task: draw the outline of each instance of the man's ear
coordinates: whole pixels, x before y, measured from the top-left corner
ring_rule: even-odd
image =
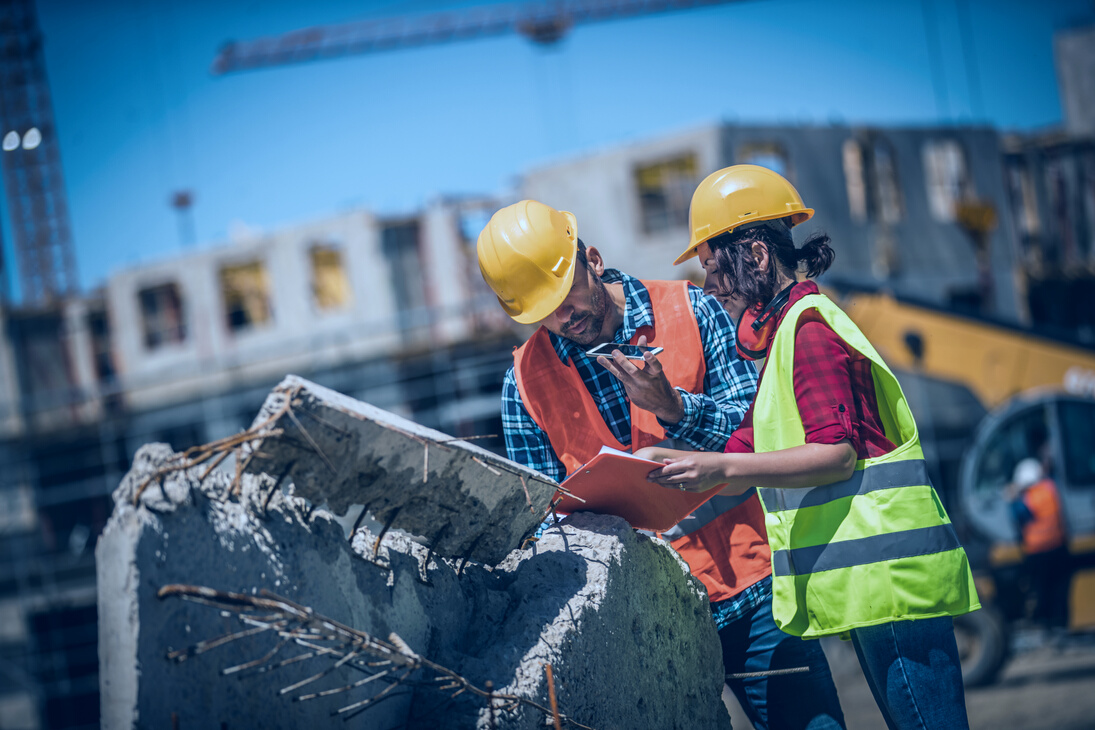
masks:
[[[586,250],[586,256],[589,266],[598,277],[603,275],[605,268],[605,264],[597,248],[589,246]]]
[[[769,253],[766,245],[760,241],[754,241],[751,247],[751,252],[755,260],[758,271],[763,273],[767,273],[769,262]]]

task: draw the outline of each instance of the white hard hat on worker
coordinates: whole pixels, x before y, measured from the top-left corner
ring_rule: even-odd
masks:
[[[522,200],[496,212],[478,237],[477,254],[482,275],[506,313],[520,323],[538,323],[553,333],[582,345],[598,344],[609,340],[615,329],[608,316],[609,296],[600,277],[604,271],[604,263],[596,248],[586,248],[577,237],[577,220],[571,212],[557,210],[535,200]]]
[[[1018,489],[1027,489],[1043,479],[1044,473],[1043,467],[1040,461],[1035,458],[1025,458],[1018,463],[1014,469],[1012,481]]]

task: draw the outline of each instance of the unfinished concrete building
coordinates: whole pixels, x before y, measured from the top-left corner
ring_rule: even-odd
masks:
[[[609,266],[619,265],[638,277],[703,279],[697,262],[673,268],[672,262],[688,242],[688,208],[695,185],[710,173],[730,164],[750,163],[763,165],[788,176],[817,215],[795,232],[800,241],[816,229],[830,234],[838,256],[824,281],[842,281],[862,287],[885,287],[900,295],[913,296],[944,308],[998,317],[1015,323],[1026,320],[1026,305],[1015,286],[1016,251],[1010,201],[1000,173],[1002,149],[999,134],[990,128],[956,127],[896,128],[714,124],[694,130],[599,152],[529,171],[522,180],[522,194],[576,213],[584,242],[599,247]],[[985,288],[975,243],[963,221],[963,205],[991,205],[998,223],[988,232],[987,274],[993,286]]]

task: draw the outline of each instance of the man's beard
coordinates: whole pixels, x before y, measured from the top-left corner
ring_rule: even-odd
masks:
[[[588,345],[593,343],[599,336],[605,320],[607,309],[607,294],[605,286],[599,277],[595,277],[595,283],[592,287],[590,302],[590,312],[577,320],[572,320],[561,327],[560,334],[564,337],[580,345]],[[585,328],[581,333],[575,334],[570,332],[571,326],[586,322]]]

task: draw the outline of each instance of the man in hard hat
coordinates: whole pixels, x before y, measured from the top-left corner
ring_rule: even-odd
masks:
[[[598,249],[583,245],[573,214],[527,199],[497,211],[477,239],[480,270],[506,313],[518,322],[541,325],[525,344],[514,351],[515,362],[503,381],[502,408],[503,429],[509,458],[560,480],[594,457],[603,445],[630,451],[671,441],[693,449],[721,451],[750,404],[756,389],[756,369],[735,353],[733,324],[722,305],[686,281],[643,281],[606,267]],[[727,679],[758,730],[773,728],[843,728],[843,718],[829,669],[819,644],[785,634],[776,627],[771,614],[771,559],[761,506],[753,491],[738,497],[715,497],[664,535],[707,589],[723,646],[753,657],[772,670],[810,667],[810,672]],[[647,352],[641,367],[614,351],[612,359],[589,357],[586,351],[605,343],[647,344],[665,349],[657,358]]]

